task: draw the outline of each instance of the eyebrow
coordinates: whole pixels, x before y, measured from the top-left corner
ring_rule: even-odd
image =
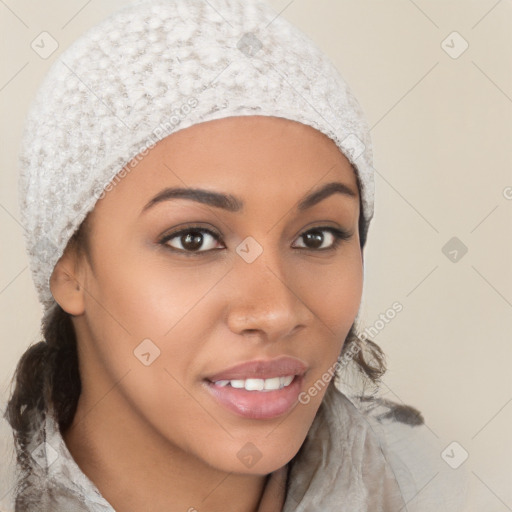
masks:
[[[155,205],[162,202],[174,199],[187,199],[232,212],[238,212],[244,209],[244,201],[230,194],[225,194],[204,189],[194,188],[165,188],[149,201],[143,208],[141,214]],[[348,186],[340,182],[330,182],[315,190],[302,199],[297,206],[297,211],[303,211],[312,207],[327,198],[336,193],[352,198],[357,198],[357,194]]]

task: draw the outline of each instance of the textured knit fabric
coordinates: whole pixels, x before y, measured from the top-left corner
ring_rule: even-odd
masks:
[[[362,213],[369,222],[373,214],[374,183],[371,142],[368,127],[359,104],[329,59],[307,36],[264,3],[256,0],[151,0],[137,2],[119,11],[91,29],[60,55],[47,74],[29,110],[20,151],[20,210],[33,277],[39,298],[46,312],[55,303],[49,288],[49,278],[69,239],[113,179],[127,163],[171,133],[201,122],[232,116],[261,115],[282,117],[312,126],[332,139],[357,170],[362,200]]]
[[[455,471],[439,457],[443,444],[434,442],[435,436],[411,414],[404,414],[402,405],[387,402],[386,406],[366,408],[356,401],[352,402],[333,386],[329,387],[305,441],[289,468],[285,467],[270,475],[258,512],[461,512],[467,492],[468,473],[463,465]],[[33,453],[31,486],[25,491],[18,512],[116,512],[90,479],[82,472],[70,453],[52,416],[48,415],[42,429],[35,435],[29,448]],[[287,485],[284,477],[289,470]],[[389,414],[399,410],[402,414]],[[281,509],[281,498],[285,503]]]

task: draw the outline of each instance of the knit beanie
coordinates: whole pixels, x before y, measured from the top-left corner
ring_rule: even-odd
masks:
[[[309,125],[331,138],[354,167],[360,191],[362,211],[367,227],[373,215],[374,183],[370,134],[361,107],[331,61],[305,34],[261,0],[139,0],[114,13],[80,37],[56,59],[43,80],[27,114],[19,156],[19,204],[30,267],[39,299],[46,314],[56,303],[50,291],[50,277],[69,240],[99,199],[108,193],[109,184],[127,164],[172,133],[198,123],[233,116],[253,115],[276,116]]]

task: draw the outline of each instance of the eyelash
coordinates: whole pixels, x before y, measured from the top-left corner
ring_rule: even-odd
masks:
[[[194,256],[222,249],[216,249],[189,251],[169,246],[167,242],[173,239],[193,232],[196,233],[207,233],[213,237],[218,243],[222,237],[212,230],[202,227],[189,226],[178,231],[165,235],[158,243],[164,246],[169,250],[173,252],[183,254],[187,256]],[[350,239],[352,235],[346,231],[329,226],[319,226],[308,230],[299,235],[299,238],[303,237],[309,233],[316,232],[329,232],[333,235],[334,239],[331,246],[327,248],[319,249],[304,247],[299,247],[296,249],[315,252],[335,251],[342,242]]]

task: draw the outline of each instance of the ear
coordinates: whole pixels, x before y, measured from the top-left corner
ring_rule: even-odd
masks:
[[[83,282],[78,272],[79,266],[78,255],[76,250],[72,246],[68,246],[63,254],[55,266],[50,279],[50,289],[53,296],[56,301],[62,308],[65,311],[71,315],[75,316],[83,314],[85,309],[84,304],[84,289]]]

